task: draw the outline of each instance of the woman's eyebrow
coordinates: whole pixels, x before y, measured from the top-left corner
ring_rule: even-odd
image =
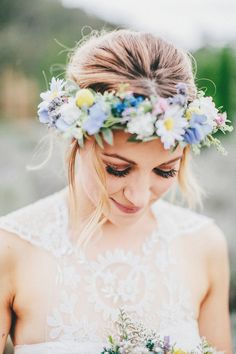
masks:
[[[121,156],[117,154],[113,154],[103,153],[103,155],[116,158],[123,160],[134,165],[137,165],[137,163],[133,161]],[[161,164],[160,166],[166,165],[170,163],[174,162],[182,158],[182,155],[174,159],[168,161]]]
[[[175,162],[181,159],[182,157],[182,155],[174,159],[168,161],[161,164],[160,166],[167,165],[167,164]]]

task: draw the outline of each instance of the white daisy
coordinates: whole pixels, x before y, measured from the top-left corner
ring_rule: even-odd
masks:
[[[145,113],[147,114],[140,115],[133,117],[132,116],[130,120],[127,124],[127,129],[125,130],[132,134],[137,134],[137,138],[142,140],[143,138],[148,137],[153,135],[155,129],[154,127],[154,123],[156,119],[151,113]]]
[[[47,108],[48,105],[54,98],[62,96],[65,92],[63,89],[65,84],[65,81],[62,79],[56,79],[53,77],[50,83],[50,89],[46,91],[41,93],[40,96],[43,100],[43,101],[41,104],[41,108]]]
[[[157,127],[156,134],[160,137],[165,149],[169,149],[169,148],[174,146],[176,142],[177,141],[181,141],[183,140],[183,136],[185,132],[185,128],[188,124],[187,120],[183,117],[184,111],[184,109],[180,108],[181,107],[175,105],[175,106],[169,108],[165,113],[163,119],[158,119],[156,123],[155,122],[156,129]]]

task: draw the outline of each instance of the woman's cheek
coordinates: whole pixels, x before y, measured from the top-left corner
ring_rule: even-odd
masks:
[[[175,177],[163,178],[161,176],[157,183],[155,189],[155,194],[159,197],[160,197],[168,191],[176,181],[176,177],[177,179],[176,175]]]
[[[111,196],[124,189],[125,183],[124,178],[119,178],[111,176],[111,178],[107,173],[107,187],[108,195]]]

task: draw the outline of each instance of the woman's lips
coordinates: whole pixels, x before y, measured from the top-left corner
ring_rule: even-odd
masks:
[[[141,208],[136,207],[130,208],[127,207],[119,203],[112,198],[110,198],[115,204],[119,209],[126,213],[134,213],[138,212]]]

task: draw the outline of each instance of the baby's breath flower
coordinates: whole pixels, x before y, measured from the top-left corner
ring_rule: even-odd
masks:
[[[154,131],[154,127],[155,117],[150,113],[146,113],[146,115],[143,115],[132,117],[127,124],[127,130],[128,132],[133,134],[137,134],[137,139],[141,140],[146,137],[153,135]]]

